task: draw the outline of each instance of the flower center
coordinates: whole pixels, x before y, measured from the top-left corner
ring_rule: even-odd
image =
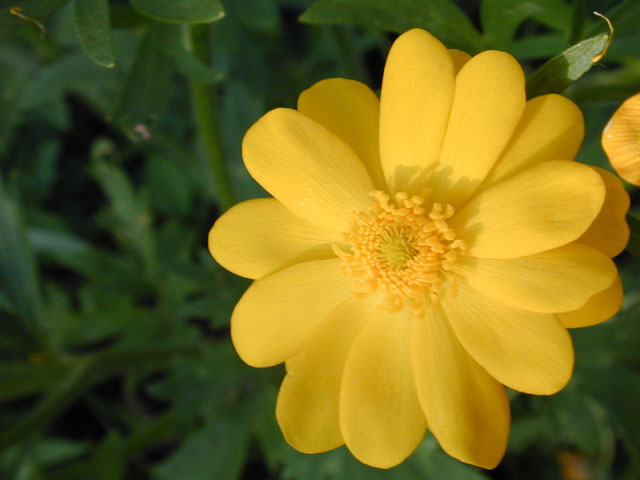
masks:
[[[407,263],[416,255],[417,251],[413,246],[413,242],[411,237],[401,230],[396,228],[380,231],[380,241],[376,255],[376,261],[381,265],[385,265],[387,270],[400,270],[406,268]]]
[[[426,190],[424,194],[411,196],[403,192],[397,193],[393,202],[388,194],[376,190],[370,193],[374,200],[369,211],[357,214],[354,228],[343,236],[348,249],[343,250],[334,245],[334,249],[344,262],[344,272],[355,279],[355,295],[366,296],[375,292],[382,293],[385,299],[382,305],[387,310],[398,311],[406,307],[421,315],[428,306],[425,300],[431,305],[436,304],[444,280],[449,276],[453,264],[466,247],[445,221],[455,213],[452,206],[432,203],[428,212],[425,206],[430,191]]]

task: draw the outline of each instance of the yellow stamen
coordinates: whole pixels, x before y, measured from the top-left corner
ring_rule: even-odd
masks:
[[[368,212],[361,212],[356,215],[354,228],[344,235],[347,251],[334,245],[334,251],[344,262],[344,273],[354,278],[356,287],[354,293],[359,298],[375,292],[383,294],[382,308],[397,312],[406,306],[418,314],[424,314],[426,298],[431,305],[437,303],[443,284],[458,257],[467,249],[465,243],[457,237],[445,221],[455,214],[452,206],[433,203],[430,209],[425,208],[430,191],[426,190],[422,196],[416,195],[411,196],[404,192],[396,193],[394,202],[385,192],[374,191],[369,194],[375,199]]]

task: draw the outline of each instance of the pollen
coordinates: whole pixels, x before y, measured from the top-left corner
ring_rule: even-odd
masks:
[[[452,205],[428,202],[430,191],[426,190],[420,195],[412,195],[402,192],[397,193],[393,199],[386,193],[376,190],[369,194],[374,199],[369,210],[356,215],[354,228],[344,235],[345,248],[334,246],[334,250],[343,260],[344,274],[354,278],[354,295],[362,297],[375,293],[383,294],[382,308],[397,312],[405,307],[421,315],[429,308],[437,303],[445,281],[451,277],[451,269],[456,260],[466,249],[465,243],[457,237],[446,221],[455,214]]]

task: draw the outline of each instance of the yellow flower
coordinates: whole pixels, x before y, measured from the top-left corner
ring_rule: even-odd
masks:
[[[625,101],[615,112],[603,131],[602,140],[602,146],[612,166],[622,178],[633,185],[640,186],[640,92]]]
[[[621,304],[622,288],[612,258],[624,248],[629,233],[624,218],[630,202],[619,180],[608,172],[572,162],[583,136],[583,116],[573,103],[559,95],[545,95],[526,102],[523,71],[514,58],[504,52],[486,51],[474,57],[448,49],[426,31],[415,29],[400,36],[391,49],[385,68],[380,101],[365,84],[338,78],[319,82],[300,95],[297,110],[277,109],[266,114],[249,129],[243,141],[243,158],[248,171],[275,199],[254,199],[235,206],[216,222],[209,235],[210,252],[229,271],[255,280],[233,310],[231,336],[239,356],[251,366],[264,367],[287,362],[276,408],[277,420],[287,441],[299,451],[316,454],[345,444],[358,460],[381,469],[396,466],[412,453],[429,428],[447,453],[471,464],[493,469],[505,453],[510,417],[504,385],[522,392],[547,395],[562,389],[571,377],[574,355],[567,328],[593,325],[613,316]]]

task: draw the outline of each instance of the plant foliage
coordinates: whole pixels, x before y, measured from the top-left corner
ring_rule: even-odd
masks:
[[[545,0],[219,0],[0,0],[0,371],[0,477],[20,479],[319,479],[395,479],[454,478],[460,480],[566,478],[582,467],[594,478],[640,478],[640,261],[640,220],[631,215],[632,240],[628,252],[616,258],[627,291],[623,310],[613,321],[573,334],[577,355],[575,377],[565,390],[552,398],[512,395],[512,427],[508,455],[492,473],[469,467],[445,455],[431,436],[406,463],[387,472],[359,465],[344,449],[313,456],[297,453],[285,443],[274,420],[274,406],[282,369],[251,370],[238,359],[229,340],[229,312],[248,284],[217,267],[206,250],[206,235],[214,220],[231,202],[264,195],[241,166],[240,143],[245,130],[270,107],[295,105],[297,93],[326,77],[348,77],[380,88],[382,61],[395,34],[415,26],[429,29],[450,47],[475,52],[491,48],[512,52],[527,68],[529,96],[560,91],[578,103],[585,114],[586,136],[578,161],[607,167],[599,142],[601,130],[616,107],[640,85],[638,2]],[[594,62],[610,35],[603,21],[590,13],[595,7],[612,20],[616,32],[604,58]],[[639,206],[638,191],[630,190],[633,210]]]

